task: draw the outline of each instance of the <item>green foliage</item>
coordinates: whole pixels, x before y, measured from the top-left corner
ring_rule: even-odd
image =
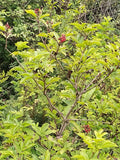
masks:
[[[81,159],[90,160],[119,158],[120,130],[119,122],[120,112],[119,98],[120,94],[120,76],[119,78],[120,66],[119,60],[120,52],[120,39],[111,24],[111,19],[109,16],[101,19],[100,23],[81,23],[79,16],[88,12],[87,7],[87,1],[78,6],[79,2],[68,1],[46,1],[46,5],[42,10],[39,4],[37,9],[34,5],[32,0],[31,3],[23,8],[16,2],[12,6],[14,9],[11,15],[15,16],[13,30],[10,29],[4,30],[6,26],[1,23],[1,34],[5,39],[5,48],[13,58],[17,61],[18,65],[12,67],[7,74],[3,73],[0,78],[2,84],[9,76],[13,78],[11,82],[14,87],[17,94],[14,98],[12,95],[8,101],[1,100],[1,107],[0,132],[1,134],[0,159],[25,159],[60,160]],[[18,48],[12,50],[8,46],[8,39],[16,36],[15,46]],[[55,7],[56,4],[59,8],[59,14]],[[26,4],[26,1],[22,1],[22,4]],[[7,11],[11,14],[11,9]],[[90,1],[89,5],[94,2]],[[6,34],[10,33],[10,37]],[[111,155],[111,149],[113,153]]]
[[[26,48],[28,48],[30,47],[26,44],[29,42],[20,42],[22,41],[18,42],[14,45],[16,45],[18,50],[22,50]]]
[[[103,157],[103,153],[102,150],[106,149],[105,148],[109,149],[107,148],[116,147],[118,146],[114,143],[108,140],[106,140],[102,137],[108,133],[103,132],[103,130],[101,129],[98,131],[94,131],[94,133],[96,137],[97,138],[92,138],[88,136],[87,136],[83,133],[79,133],[81,132],[78,128],[74,130],[78,132],[77,134],[83,139],[84,143],[86,143],[89,149],[89,150],[82,149],[81,148],[80,155],[75,155],[71,158],[77,158],[78,160],[82,159],[86,160],[95,159],[105,159],[107,158],[105,154],[104,155],[106,157]]]

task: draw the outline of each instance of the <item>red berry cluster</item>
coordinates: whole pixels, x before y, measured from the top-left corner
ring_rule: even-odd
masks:
[[[35,8],[35,10],[34,11],[37,16],[38,16],[40,12],[39,8]]]
[[[59,38],[61,44],[62,43],[66,41],[66,37],[65,34],[61,34],[63,35]]]
[[[6,30],[10,29],[10,27],[8,23],[8,22],[5,24]]]
[[[85,125],[84,128],[84,132],[89,133],[91,130],[89,125]]]

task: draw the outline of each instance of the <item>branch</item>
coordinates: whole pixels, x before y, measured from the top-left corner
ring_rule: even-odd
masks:
[[[109,78],[109,75],[115,70],[113,69],[100,81],[98,81],[100,82],[90,88],[89,87],[93,84],[95,80],[97,80],[98,77],[100,77],[101,73],[100,71],[91,82],[84,88],[82,92],[81,91],[77,97],[76,95],[76,99],[74,103],[71,107],[66,116],[60,129],[59,133],[60,137],[61,135],[66,127],[66,126],[68,122],[67,123],[68,119],[68,118],[72,111],[75,106],[80,98],[81,98],[83,94],[94,88],[104,81],[108,76]],[[120,67],[118,66],[115,68],[117,69]]]
[[[87,92],[87,88],[89,88],[94,82],[95,81],[101,76],[101,72],[99,72],[91,82],[85,87],[83,91]]]
[[[31,1],[32,0],[29,0],[24,7],[25,9]]]
[[[64,119],[64,120],[59,131],[59,136],[61,136],[66,127],[68,122],[67,123],[67,119],[73,109],[77,103],[79,97],[77,96],[76,95],[76,99],[74,103],[71,107]]]
[[[50,99],[46,93],[43,94],[46,96],[46,97],[50,106],[51,106],[51,109],[50,109],[52,112],[52,109],[56,110],[59,115],[64,119],[65,119],[65,118],[62,112],[61,112],[51,103]]]
[[[67,119],[75,106],[76,105],[78,100],[80,97],[81,96],[77,97],[79,96],[76,96],[76,99],[74,103],[71,107],[66,116],[65,119]]]
[[[85,105],[86,107],[86,104],[83,105],[77,109],[73,111],[73,114],[80,111]]]
[[[65,73],[65,71],[62,65],[59,60],[58,60],[56,56],[55,55],[55,59],[58,63],[63,72]]]
[[[85,93],[90,90],[96,87],[97,86],[98,86],[106,79],[110,76],[110,74],[114,72],[114,70],[115,72],[114,67],[104,78],[99,81],[99,83],[95,84],[95,85],[88,89],[86,89],[92,85],[93,84],[86,86],[88,87],[84,89],[83,92]],[[116,68],[116,71],[119,67],[119,64]]]

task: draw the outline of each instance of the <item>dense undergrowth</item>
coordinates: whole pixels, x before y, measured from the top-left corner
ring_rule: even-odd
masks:
[[[119,147],[120,145],[120,92],[120,48],[119,25],[119,2],[110,0],[105,2],[101,0],[95,1],[74,1],[70,0],[62,1],[29,1],[23,0],[12,4],[13,0],[1,2],[0,40],[4,46],[0,49],[1,59],[2,62],[0,68],[1,72],[0,79],[0,114],[0,159],[23,160],[76,160],[110,160],[119,159],[120,151]]]

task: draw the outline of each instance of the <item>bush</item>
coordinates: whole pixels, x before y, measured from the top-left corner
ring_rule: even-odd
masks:
[[[99,23],[79,23],[76,19],[79,13],[72,9],[61,10],[64,14],[57,15],[52,8],[46,14],[46,10],[37,8],[33,10],[29,8],[25,10],[27,17],[34,20],[35,27],[34,38],[35,43],[25,40],[26,41],[21,40],[15,43],[17,50],[12,53],[6,46],[6,49],[12,56],[16,60],[19,65],[12,68],[5,76],[11,76],[17,80],[12,82],[18,93],[17,101],[11,98],[8,102],[2,102],[1,107],[1,139],[2,143],[1,148],[1,159],[37,159],[52,160],[57,159],[61,160],[78,159],[83,159],[87,160],[92,159],[106,159],[119,158],[119,123],[119,103],[120,79],[119,74],[120,70],[119,61],[120,49],[119,36],[115,35],[114,29],[110,23],[111,19],[110,17],[106,17]],[[2,36],[9,32],[10,28],[3,25],[0,26]],[[50,0],[51,7],[54,7]],[[22,61],[18,60],[21,56]],[[6,40],[9,38],[5,35]]]

